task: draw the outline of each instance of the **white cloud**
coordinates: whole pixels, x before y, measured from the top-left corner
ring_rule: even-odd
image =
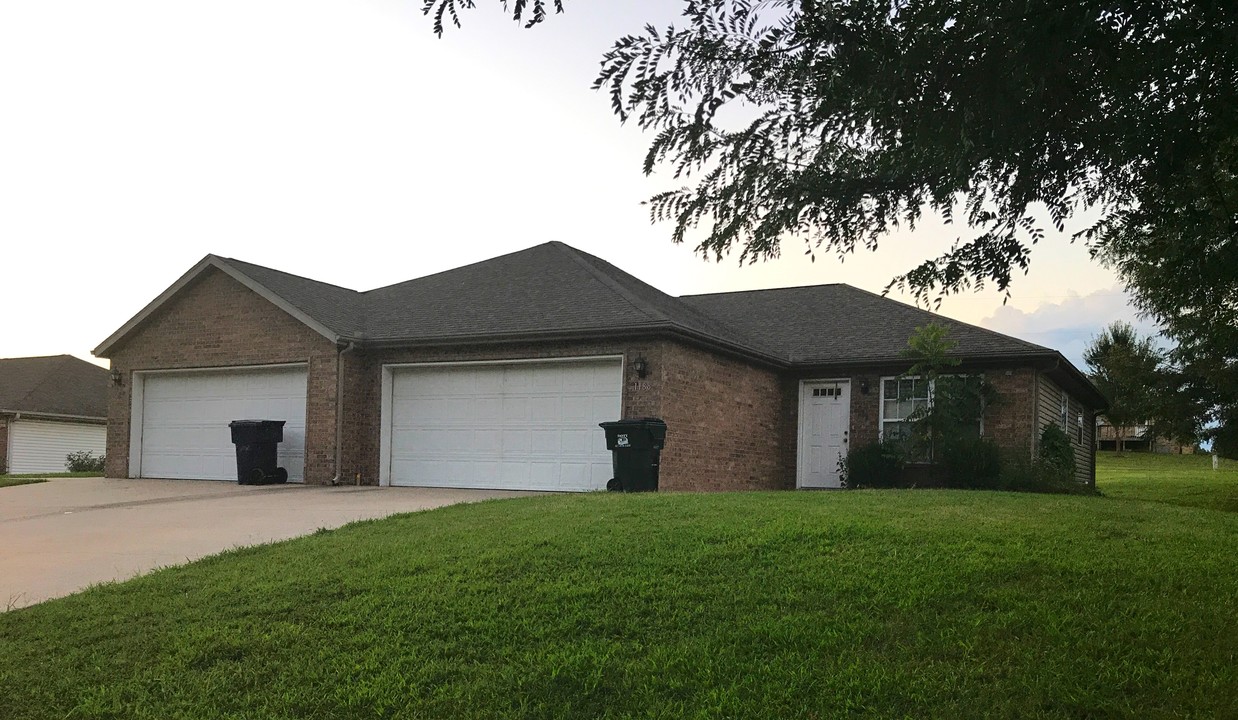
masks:
[[[984,327],[1058,350],[1081,369],[1085,369],[1082,359],[1084,349],[1103,328],[1115,321],[1130,322],[1142,335],[1157,335],[1160,329],[1155,323],[1140,317],[1130,301],[1129,295],[1120,285],[1081,295],[1073,292],[1057,302],[1044,302],[1027,311],[1012,304],[1001,307],[978,323]]]

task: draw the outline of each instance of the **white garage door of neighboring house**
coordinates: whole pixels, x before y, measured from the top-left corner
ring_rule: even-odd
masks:
[[[73,452],[89,451],[96,457],[103,457],[106,451],[106,425],[19,419],[12,422],[9,432],[9,472],[14,474],[29,473],[57,473],[66,471],[66,456]]]
[[[619,357],[585,360],[391,368],[384,399],[384,479],[393,485],[529,490],[582,491],[603,489],[614,473],[599,422],[620,418],[623,368]]]
[[[279,446],[278,463],[288,471],[290,480],[303,481],[304,468],[307,374],[304,366],[270,369],[239,369],[220,371],[194,371],[141,374],[140,422],[135,411],[134,425],[141,428],[139,446],[133,454],[140,459],[134,475],[150,478],[204,479],[236,481],[235,447],[232,443],[229,422],[240,419],[284,420],[283,441]]]

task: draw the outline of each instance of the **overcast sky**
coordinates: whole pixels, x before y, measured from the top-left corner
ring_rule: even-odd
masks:
[[[707,262],[669,241],[671,226],[650,224],[642,201],[667,184],[640,172],[648,137],[617,122],[605,96],[590,89],[600,56],[614,39],[649,22],[672,23],[681,4],[670,0],[570,1],[567,13],[534,30],[523,30],[502,13],[499,0],[479,0],[480,8],[464,15],[465,28],[436,39],[416,0],[7,0],[0,4],[0,256],[5,286],[0,357],[68,353],[89,359],[92,349],[207,253],[233,257],[363,291],[557,239],[594,254],[673,294],[843,282],[879,292],[892,276],[947,248],[957,237],[948,227],[931,225],[890,237],[876,253],[806,260],[802,241],[789,240],[780,260],[753,266]],[[994,291],[949,298],[940,310],[946,315],[1057,348],[1077,363],[1088,338],[1113,319],[1136,320],[1115,277],[1062,237],[1051,236],[1034,251],[1031,274],[1018,278],[1010,304]]]

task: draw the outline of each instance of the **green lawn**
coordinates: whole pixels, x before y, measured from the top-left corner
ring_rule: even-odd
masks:
[[[45,482],[47,477],[41,475],[37,476],[15,475],[0,475],[0,488]]]
[[[1221,459],[1218,471],[1212,470],[1212,457],[1206,454],[1186,455],[1160,455],[1145,453],[1126,453],[1102,452],[1097,455],[1097,488],[1106,496],[1117,499],[1142,500],[1192,507],[1238,512],[1238,462]]]
[[[47,479],[68,478],[103,477],[104,473],[100,472],[61,472],[56,473],[16,474],[0,474],[0,488],[45,482]]]
[[[1164,502],[1175,495],[1132,477],[1102,481],[1105,498],[954,491],[874,491],[642,496],[576,495],[489,502],[363,523],[272,546],[239,551],[0,615],[0,718],[446,718],[543,717],[1233,718],[1238,709],[1238,514]]]

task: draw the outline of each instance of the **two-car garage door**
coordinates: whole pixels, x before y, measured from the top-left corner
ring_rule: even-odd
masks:
[[[307,376],[305,366],[262,369],[242,369],[153,373],[141,375],[141,397],[136,399],[141,418],[135,424],[141,431],[134,454],[140,463],[135,474],[140,477],[227,480],[237,480],[237,470],[229,423],[238,419],[286,420],[282,442],[279,446],[278,463],[288,471],[290,480],[302,481],[304,472]]]
[[[599,490],[612,477],[611,458],[597,423],[621,417],[622,367],[620,358],[599,358],[585,360],[398,367],[388,368],[384,391],[383,454],[384,480],[393,485],[565,491]]]

